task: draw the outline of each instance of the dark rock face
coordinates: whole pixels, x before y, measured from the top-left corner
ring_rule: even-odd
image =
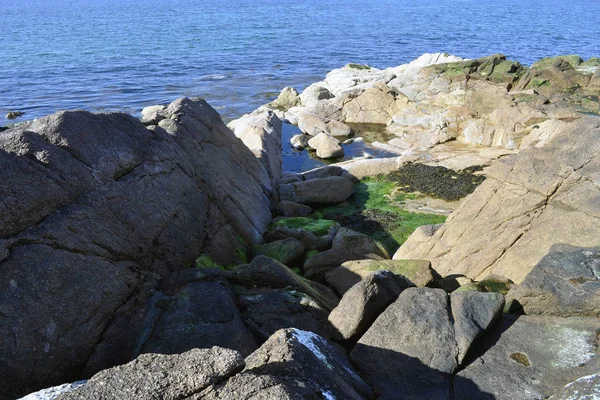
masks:
[[[0,343],[0,384],[4,396],[12,397],[41,387],[76,379],[83,369],[86,375],[130,359],[152,290],[158,278],[190,264],[202,251],[227,264],[240,240],[253,244],[260,242],[270,220],[270,181],[264,167],[221,121],[217,113],[203,100],[179,99],[164,110],[168,115],[153,132],[147,129],[136,119],[124,114],[93,114],[85,112],[61,112],[0,133],[0,286],[5,289],[0,292],[0,337],[7,338]]]
[[[226,278],[233,284],[251,288],[286,289],[296,290],[308,295],[317,301],[327,310],[329,311],[336,307],[339,301],[331,289],[317,283],[310,281],[299,276],[286,266],[268,257],[262,256],[256,256],[250,264],[241,266],[225,274]]]
[[[267,290],[255,291],[249,290],[247,294],[238,295],[238,302],[244,322],[261,341],[265,341],[278,330],[288,328],[295,328],[312,332],[326,338],[331,336],[328,320],[328,311],[315,300],[306,294],[293,290]]]
[[[285,329],[277,332],[255,352],[246,358],[246,367],[243,372],[235,376],[219,387],[208,389],[201,394],[200,398],[207,399],[318,399],[326,398],[347,399],[360,399],[372,397],[370,389],[356,373],[345,354],[314,333],[293,329]]]
[[[600,360],[597,344],[597,334],[600,328],[600,321],[596,318],[566,318],[531,316],[504,316],[500,324],[474,348],[475,352],[484,353],[481,357],[476,359],[465,369],[458,374],[454,385],[456,398],[475,398],[473,390],[477,388],[492,395],[494,399],[505,400],[544,399],[556,392],[566,384],[584,375],[596,373],[600,368]]]
[[[522,283],[509,291],[506,300],[515,302],[512,306],[524,311],[528,315],[550,315],[567,317],[572,316],[585,316],[600,317],[600,248],[583,248],[562,244],[558,244],[551,247],[549,254],[542,259],[526,277]]]
[[[490,326],[500,317],[504,304],[504,296],[498,293],[486,293],[466,291],[452,293],[450,297],[455,330],[455,337],[458,347],[458,365],[462,364],[467,352],[473,343],[485,333],[486,329]]]
[[[395,302],[382,313],[358,342],[350,354],[351,360],[365,379],[369,382],[382,399],[404,398],[449,398],[451,375],[457,366],[458,347],[454,339],[454,328],[452,322],[450,307],[447,294],[442,289],[410,288],[403,291]]]
[[[84,385],[60,397],[61,400],[78,399],[82,400],[86,399],[93,400],[102,399],[163,400],[175,400],[188,398],[210,386],[219,383],[243,369],[245,364],[241,355],[233,350],[217,347],[213,347],[209,349],[193,349],[185,353],[176,355],[145,354],[130,363],[99,372]]]
[[[236,306],[235,296],[226,282],[212,281],[190,283],[178,290],[171,300],[163,301],[158,308],[163,309],[160,316],[157,320],[150,336],[143,346],[141,351],[149,353],[175,354],[184,352],[194,348],[203,348],[218,346],[237,350],[244,355],[248,355],[258,347],[251,333],[246,327]]]
[[[412,285],[410,281],[389,271],[384,270],[371,273],[345,293],[338,306],[329,314],[329,320],[336,331],[335,336],[339,339],[354,341],[358,340],[385,309],[396,300],[402,291]]]

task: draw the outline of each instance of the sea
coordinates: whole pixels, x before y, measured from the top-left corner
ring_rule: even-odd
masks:
[[[236,118],[275,98],[284,86],[294,86],[299,90],[325,77],[327,72],[351,62],[386,68],[406,63],[427,52],[446,52],[471,59],[500,52],[527,65],[546,56],[574,53],[586,58],[600,55],[600,0],[250,0],[0,0],[0,126],[12,122],[3,118],[10,111],[25,112],[17,121],[33,119],[60,110],[120,111],[138,115],[144,106],[167,103],[181,96],[204,98],[219,111],[225,121]]]

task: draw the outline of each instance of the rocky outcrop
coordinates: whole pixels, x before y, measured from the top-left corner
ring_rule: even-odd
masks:
[[[233,121],[229,124],[235,134],[255,155],[259,159],[269,175],[273,184],[281,178],[282,170],[282,124],[280,119],[271,111],[264,111],[259,113],[248,114],[237,120]]]
[[[102,371],[93,377],[83,385],[60,397],[64,400],[75,399],[117,399],[124,398],[137,400],[166,399],[174,400],[190,398],[205,389],[225,380],[243,369],[245,364],[241,355],[233,350],[217,347],[213,347],[209,349],[193,349],[182,354],[173,355],[147,354],[142,355],[135,360],[127,364]]]
[[[547,398],[568,383],[584,375],[590,375],[598,371],[600,361],[597,344],[597,334],[600,324],[598,318],[567,318],[523,316],[519,317],[505,317],[494,331],[485,337],[474,350],[484,354],[475,359],[467,368],[457,374],[454,386],[455,398],[476,398],[482,391],[496,399],[542,399]]]
[[[277,332],[266,341],[261,348],[246,358],[246,369],[229,379],[225,384],[206,390],[200,394],[199,398],[206,399],[291,399],[317,398],[362,399],[372,397],[371,390],[355,372],[346,355],[341,351],[316,334],[296,329],[285,329]]]
[[[329,320],[335,331],[334,337],[343,340],[357,341],[388,306],[396,300],[402,291],[413,285],[406,279],[384,270],[373,272],[346,292],[338,305],[329,316]]]
[[[443,275],[462,274],[479,281],[491,274],[501,275],[519,284],[555,243],[561,242],[583,247],[598,246],[597,238],[600,234],[600,212],[598,208],[600,191],[597,180],[597,172],[600,167],[600,144],[596,139],[600,131],[600,117],[585,117],[571,123],[540,132],[540,137],[549,137],[541,149],[534,145],[513,156],[500,159],[487,172],[487,179],[452,213],[443,226],[429,236],[421,234],[411,236],[393,257],[430,259],[434,269]]]
[[[129,361],[144,318],[147,303],[158,279],[191,264],[202,251],[223,263],[229,263],[240,243],[260,243],[271,219],[270,206],[271,184],[265,169],[222,122],[217,112],[202,100],[180,99],[160,110],[161,120],[150,130],[133,117],[123,114],[93,114],[86,112],[61,112],[3,132],[0,136],[0,278],[0,322],[0,336],[6,339],[0,343],[0,385],[4,396],[13,397],[31,390],[77,378],[82,370],[86,375],[115,364]]]
[[[562,389],[554,395],[549,398],[551,400],[566,400],[579,398],[582,399],[593,399],[600,396],[600,372],[592,375],[584,376],[568,384]]]
[[[326,280],[336,291],[342,295],[353,286],[372,272],[383,270],[388,270],[397,275],[403,276],[418,287],[423,287],[433,282],[433,277],[430,262],[425,260],[370,260],[366,260],[346,261],[337,268],[330,271],[326,274]]]
[[[370,328],[360,339],[350,354],[351,359],[359,371],[373,386],[381,399],[393,399],[399,392],[405,398],[421,396],[425,398],[448,398],[451,376],[457,366],[458,349],[454,337],[450,308],[446,293],[439,289],[424,289],[410,288],[403,291],[397,300],[384,311]]]
[[[511,289],[507,295],[507,301],[512,303],[510,308],[528,315],[543,315],[569,317],[574,316],[581,316],[600,317],[600,248],[583,248],[562,244],[557,244],[552,246],[550,250],[525,278],[521,284]]]

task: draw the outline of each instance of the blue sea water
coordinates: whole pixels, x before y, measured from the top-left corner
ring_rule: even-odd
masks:
[[[301,89],[314,81],[322,79],[328,71],[350,62],[363,63],[382,68],[406,63],[426,52],[446,52],[472,58],[500,52],[527,65],[544,56],[575,53],[587,58],[600,55],[600,0],[324,0],[0,0],[0,125],[10,122],[1,118],[10,110],[20,110],[26,113],[20,120],[38,117],[61,109],[116,110],[136,114],[145,106],[169,102],[180,96],[202,96],[215,106],[226,120],[240,116],[275,97],[282,87],[291,85]]]

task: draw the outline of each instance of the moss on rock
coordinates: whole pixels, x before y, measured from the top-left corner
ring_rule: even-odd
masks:
[[[291,218],[283,218],[278,220],[273,223],[274,227],[284,227],[290,229],[304,230],[312,233],[317,236],[323,236],[328,234],[332,228],[338,224],[335,221],[322,219],[317,219],[305,217],[295,217]]]

